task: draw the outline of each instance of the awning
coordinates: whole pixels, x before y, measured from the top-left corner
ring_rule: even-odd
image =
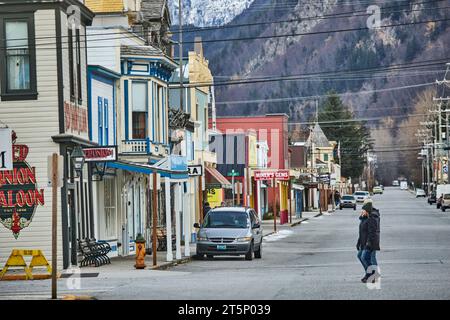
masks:
[[[182,171],[170,170],[164,169],[143,163],[138,163],[120,160],[113,162],[108,162],[107,165],[108,168],[112,168],[119,169],[132,172],[147,174],[157,173],[161,174],[161,177],[168,177],[171,179],[187,179],[188,175],[187,171]]]
[[[232,186],[230,182],[216,169],[212,167],[206,167],[205,165],[205,175],[206,185],[210,187],[223,188],[232,188]]]

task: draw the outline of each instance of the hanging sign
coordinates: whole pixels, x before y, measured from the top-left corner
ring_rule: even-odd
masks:
[[[254,177],[256,181],[261,180],[270,180],[274,179],[279,180],[289,180],[290,178],[290,174],[289,170],[256,170],[258,171],[254,171]]]
[[[36,168],[30,166],[26,161],[29,150],[28,146],[15,144],[16,138],[16,134],[12,130],[13,156],[13,170],[0,171],[0,222],[3,226],[12,231],[14,237],[17,239],[22,229],[29,226],[31,222],[37,207],[45,205],[44,196],[44,189],[37,189]]]
[[[188,165],[188,175],[191,176],[202,176],[203,174],[203,169],[202,165]]]
[[[85,162],[104,162],[117,161],[117,146],[102,146],[100,147],[87,147],[83,148],[83,150],[85,157]]]
[[[12,145],[12,130],[8,128],[0,128],[0,171],[5,170],[12,170],[13,168],[13,158],[12,154],[13,150]]]

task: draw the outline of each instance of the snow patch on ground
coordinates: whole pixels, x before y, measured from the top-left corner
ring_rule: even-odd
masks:
[[[276,233],[264,237],[264,241],[268,242],[277,241],[285,238],[289,236],[294,233],[293,231],[289,230],[281,230]]]

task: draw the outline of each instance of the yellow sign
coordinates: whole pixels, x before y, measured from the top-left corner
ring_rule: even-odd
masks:
[[[10,267],[20,267],[24,268],[25,274],[25,279],[32,280],[33,278],[32,272],[34,267],[46,267],[49,274],[48,275],[50,278],[52,270],[47,260],[43,254],[41,250],[21,250],[13,249],[12,252],[0,274],[0,280],[4,280],[3,279],[6,273]],[[29,266],[28,267],[25,261],[24,256],[33,256]]]
[[[219,207],[220,206],[223,199],[222,195],[223,193],[222,189],[208,189],[207,192],[207,200],[209,203],[211,208]]]

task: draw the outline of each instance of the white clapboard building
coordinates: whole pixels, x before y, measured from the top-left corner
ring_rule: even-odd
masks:
[[[48,173],[48,158],[53,152],[64,156],[64,185],[58,189],[57,207],[58,229],[58,268],[67,268],[77,263],[77,239],[94,236],[91,191],[91,176],[86,165],[78,178],[70,156],[75,147],[93,146],[89,138],[87,76],[85,37],[86,26],[91,24],[94,14],[78,0],[45,1],[41,0],[2,0],[0,4],[0,43],[4,50],[0,50],[0,127],[7,128],[13,131],[14,169],[0,171],[0,268],[4,265],[12,249],[41,249],[51,264],[52,223],[51,218],[52,196]]]

